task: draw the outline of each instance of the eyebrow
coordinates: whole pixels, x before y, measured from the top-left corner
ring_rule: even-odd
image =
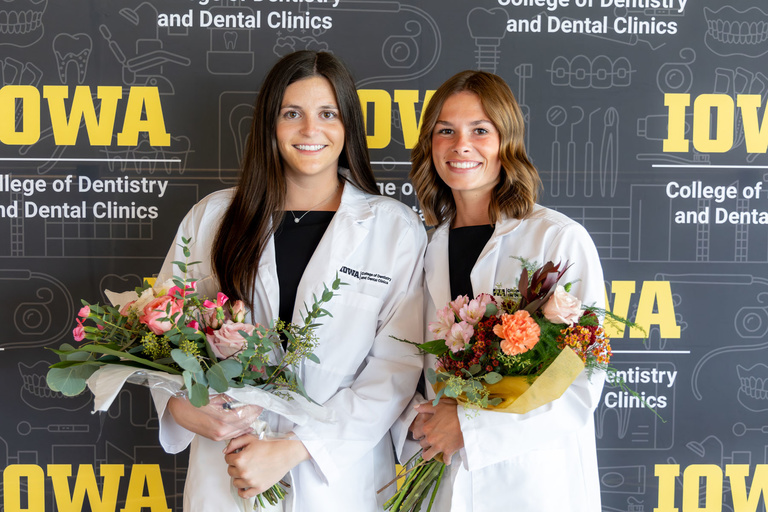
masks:
[[[487,119],[483,119],[479,120],[473,121],[468,124],[471,126],[475,126],[483,124],[489,124],[493,125],[492,121],[491,121]],[[441,125],[450,126],[454,125],[451,122],[443,120],[438,119],[436,122],[436,125]]]
[[[322,105],[317,108],[320,110],[340,110],[338,109],[340,108],[335,105],[332,104],[328,105]],[[282,110],[282,109],[291,108],[300,110],[304,110],[304,107],[303,107],[299,105],[290,104],[288,105],[283,105],[279,108]]]

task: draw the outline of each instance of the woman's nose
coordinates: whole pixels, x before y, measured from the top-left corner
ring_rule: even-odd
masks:
[[[302,134],[310,134],[317,130],[317,120],[311,116],[307,116],[302,120],[301,129]]]
[[[469,137],[465,134],[457,133],[452,150],[460,154],[469,151],[470,149]]]

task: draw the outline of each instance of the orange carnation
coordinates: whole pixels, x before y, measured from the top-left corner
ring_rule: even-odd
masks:
[[[521,354],[529,350],[536,345],[540,338],[540,330],[539,326],[526,310],[520,310],[512,314],[505,314],[501,316],[502,324],[494,326],[493,330],[496,335],[503,339],[500,344],[501,351],[507,355],[516,355]]]

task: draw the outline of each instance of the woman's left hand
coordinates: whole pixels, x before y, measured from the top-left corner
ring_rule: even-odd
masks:
[[[244,498],[250,498],[262,493],[278,482],[294,467],[300,463],[310,458],[309,453],[301,441],[293,439],[260,440],[255,435],[247,434],[231,440],[224,451],[226,461],[228,465],[228,473],[233,479],[233,484],[238,490],[238,495]]]
[[[456,400],[442,398],[436,407],[430,401],[414,407],[419,414],[419,421],[414,421],[411,428],[414,438],[418,440],[423,449],[422,458],[428,461],[442,452],[444,464],[449,465],[453,454],[460,450],[465,445],[458,417]]]

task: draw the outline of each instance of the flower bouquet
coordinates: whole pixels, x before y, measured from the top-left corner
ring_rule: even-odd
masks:
[[[557,284],[569,266],[549,262],[539,268],[521,258],[524,267],[518,282],[518,288],[502,296],[482,294],[471,300],[461,295],[437,312],[437,320],[427,326],[436,339],[417,345],[425,353],[433,354],[437,359],[436,369],[427,368],[426,375],[436,393],[435,406],[443,396],[453,398],[465,407],[523,414],[560,397],[581,372],[607,369],[611,353],[610,342],[600,324],[599,314],[626,324],[630,323],[605,311],[582,307],[581,302],[569,293],[570,283],[563,285]],[[418,511],[432,488],[428,511],[433,504],[445,466],[440,458],[424,461],[420,451],[404,465],[406,479],[396,494],[385,505],[385,510],[398,511]]]
[[[73,333],[75,341],[84,343],[77,346],[66,343],[53,350],[62,360],[50,366],[46,381],[50,388],[67,396],[76,396],[88,386],[94,394],[94,410],[107,410],[126,381],[138,383],[188,398],[191,404],[198,407],[208,404],[210,394],[228,393],[222,408],[233,412],[233,419],[242,419],[238,413],[242,406],[252,405],[278,413],[299,424],[312,418],[330,422],[330,415],[309,398],[295,369],[306,359],[319,363],[313,351],[319,342],[314,332],[318,318],[331,315],[323,307],[343,284],[338,277],[306,310],[301,326],[276,319],[269,326],[245,324],[246,308],[241,300],[229,303],[227,296],[219,292],[213,301],[196,293],[196,281],[187,277],[188,268],[199,262],[188,262],[190,239],[182,238],[181,246],[187,261],[173,261],[183,275],[152,287],[147,283],[133,291],[117,294],[106,291],[112,305],[82,303]],[[274,505],[286,495],[280,483],[272,487],[255,500],[263,507],[263,499]],[[263,437],[268,427],[266,422],[259,420],[250,427]],[[296,396],[307,400],[292,401]]]

